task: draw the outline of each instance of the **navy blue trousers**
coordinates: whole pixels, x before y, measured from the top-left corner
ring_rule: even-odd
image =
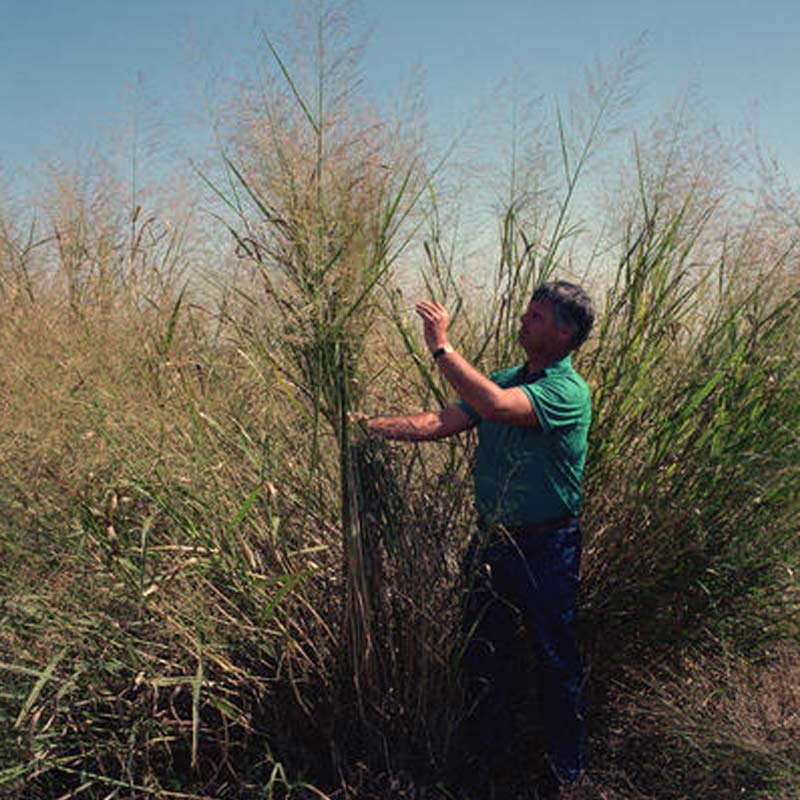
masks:
[[[520,645],[521,624],[534,657],[542,729],[550,762],[559,780],[567,784],[576,779],[583,767],[585,728],[582,664],[575,635],[582,534],[577,519],[545,533],[511,535],[481,532],[470,544],[465,563],[470,587],[466,597],[463,622],[466,641],[461,668],[468,705],[467,727],[472,745],[489,757],[515,745],[513,719],[527,688],[527,657]]]

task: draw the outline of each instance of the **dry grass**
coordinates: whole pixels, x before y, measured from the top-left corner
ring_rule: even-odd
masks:
[[[471,530],[469,466],[475,439],[409,447],[374,447],[359,441],[345,423],[348,408],[408,410],[449,397],[405,316],[396,257],[418,233],[418,192],[426,177],[411,167],[417,143],[359,113],[354,120],[313,87],[291,85],[246,104],[222,189],[240,270],[235,274],[211,260],[219,294],[185,284],[192,253],[180,226],[140,209],[126,210],[106,182],[59,182],[44,242],[0,223],[0,659],[0,786],[16,797],[321,797],[306,781],[344,798],[452,798],[442,776],[461,709],[456,676],[460,557]],[[798,312],[796,231],[764,227],[765,208],[752,213],[769,242],[735,219],[723,260],[719,246],[722,181],[676,198],[677,189],[693,185],[691,163],[667,174],[643,145],[626,215],[610,237],[618,249],[596,282],[606,290],[603,323],[578,360],[595,388],[596,414],[588,479],[585,638],[591,670],[593,767],[583,796],[611,800],[792,796],[798,786],[797,529]],[[567,267],[574,255],[573,194],[614,98],[603,92],[598,125],[568,131],[562,118],[553,127],[553,141],[574,156],[562,187],[515,202],[502,214],[493,289],[480,295],[464,289],[436,207],[417,283],[453,308],[461,349],[490,369],[515,358],[516,314],[536,282]]]
[[[715,646],[705,655],[687,656],[680,665],[666,672],[645,674],[632,667],[625,680],[614,687],[595,762],[607,762],[620,771],[617,775],[597,763],[597,783],[624,788],[624,784],[657,798],[725,798],[736,797],[794,798],[800,788],[798,730],[800,723],[800,662],[796,648],[783,648],[767,662],[754,664],[720,652]]]

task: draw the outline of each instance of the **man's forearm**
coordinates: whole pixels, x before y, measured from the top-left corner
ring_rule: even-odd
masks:
[[[447,334],[449,314],[440,303],[423,300],[416,305],[417,312],[423,320],[426,344],[431,352],[438,355],[437,363],[442,374],[455,390],[459,397],[467,403],[484,419],[491,419],[502,405],[503,390],[449,346]]]
[[[470,405],[483,418],[488,418],[497,406],[503,390],[486,376],[474,367],[462,356],[457,351],[441,355],[437,360],[438,367],[445,378],[451,385],[460,398]]]
[[[440,415],[434,412],[422,412],[417,414],[372,418],[365,422],[366,427],[370,434],[381,436],[388,439],[411,441],[427,441],[442,438],[449,434],[444,425]]]

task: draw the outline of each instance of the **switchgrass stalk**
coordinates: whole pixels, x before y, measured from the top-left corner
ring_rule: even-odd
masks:
[[[320,481],[324,442],[332,432],[338,453],[339,517],[343,574],[341,692],[349,683],[363,715],[383,682],[376,654],[375,580],[380,580],[361,527],[359,487],[353,469],[348,414],[359,408],[366,379],[360,362],[374,322],[378,293],[389,278],[398,257],[410,240],[404,230],[410,212],[420,196],[414,163],[400,167],[396,183],[390,175],[395,166],[370,172],[327,157],[328,147],[337,146],[332,125],[335,112],[327,109],[327,47],[322,19],[317,21],[315,109],[313,113],[290,69],[268,37],[267,44],[299,110],[300,136],[309,135],[309,149],[290,156],[297,143],[283,137],[280,120],[269,113],[274,149],[274,172],[266,175],[226,158],[232,180],[251,202],[256,221],[243,212],[236,198],[223,196],[236,221],[228,226],[241,250],[257,264],[269,304],[278,315],[283,346],[278,356],[264,354],[290,397],[302,386],[302,413],[310,423],[308,482]],[[300,162],[311,168],[308,189],[301,193]]]

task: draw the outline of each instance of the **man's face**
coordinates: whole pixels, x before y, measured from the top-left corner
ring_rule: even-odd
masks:
[[[520,319],[521,324],[518,336],[520,345],[528,352],[547,351],[568,347],[572,334],[568,329],[557,327],[555,309],[552,303],[547,300],[532,300]]]

